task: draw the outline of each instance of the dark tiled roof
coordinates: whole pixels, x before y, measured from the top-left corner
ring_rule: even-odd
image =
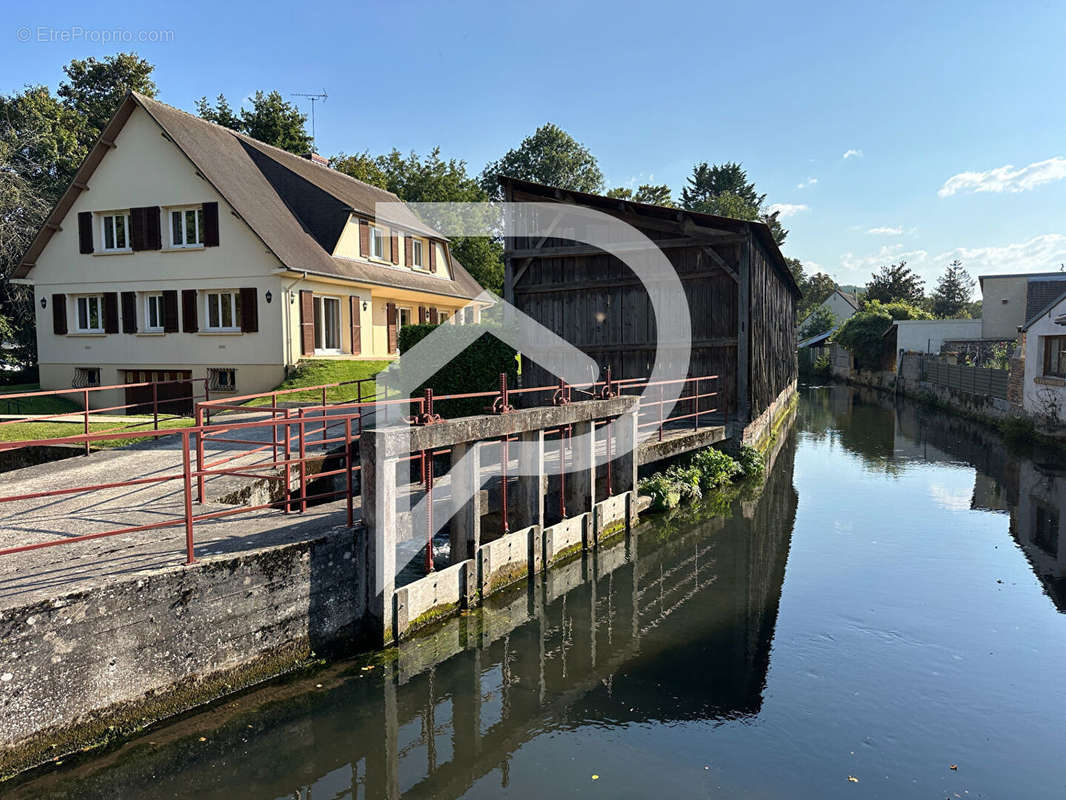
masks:
[[[1027,283],[1026,307],[1024,319],[1026,324],[1043,311],[1066,291],[1066,273],[1060,277],[1053,278],[1030,279]]]
[[[139,94],[130,93],[74,180],[84,184],[107,150],[105,142],[114,139],[137,104],[149,114],[173,142],[287,269],[464,298],[476,297],[482,289],[454,257],[450,259],[451,278],[446,273],[426,274],[334,257],[331,253],[350,211],[373,219],[377,203],[392,203],[389,222],[409,231],[441,239],[446,238],[424,224],[393,194],[306,159],[271,146]],[[52,233],[48,223],[58,224],[69,209],[79,191],[73,184],[53,211],[14,275],[24,278]]]

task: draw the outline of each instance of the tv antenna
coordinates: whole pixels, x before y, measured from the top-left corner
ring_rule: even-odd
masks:
[[[320,101],[324,102],[328,96],[324,90],[320,93],[290,93],[294,96],[309,98],[311,102],[312,136],[312,140],[315,141],[315,105],[316,101]]]

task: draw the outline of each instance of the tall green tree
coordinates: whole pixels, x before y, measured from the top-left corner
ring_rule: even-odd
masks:
[[[488,164],[484,169],[480,178],[482,189],[492,199],[502,199],[502,192],[497,179],[501,175],[540,183],[564,189],[595,193],[603,191],[604,179],[596,159],[588,149],[563,130],[552,123],[547,123],[539,128],[516,148],[510,150],[501,158]]]
[[[818,272],[808,278],[801,288],[803,292],[798,310],[798,315],[801,319],[826,300],[837,288],[836,282],[827,274]]]
[[[765,222],[770,228],[775,241],[780,245],[784,242],[788,233],[779,220],[779,212],[770,211],[765,203],[766,195],[758,192],[753,181],[749,179],[745,169],[737,162],[709,165],[706,161],[695,165],[681,192],[681,206],[688,210],[740,219]]]
[[[636,202],[669,207],[675,207],[670,187],[666,185],[641,184],[635,191],[626,187],[617,187],[607,191],[606,196],[619,199],[632,200]]]
[[[154,68],[152,64],[135,53],[129,52],[108,56],[101,60],[93,58],[72,60],[64,69],[67,79],[59,84],[57,93],[67,107],[82,117],[93,140],[107,123],[129,91],[136,91],[154,98],[158,89],[151,79]],[[87,141],[85,146],[91,146],[92,141]]]
[[[467,203],[486,202],[488,198],[478,181],[467,173],[466,163],[460,160],[441,158],[439,148],[434,148],[428,155],[421,157],[414,153],[404,156],[396,149],[387,154],[372,156],[368,153],[335,156],[330,162],[335,169],[363,181],[392,192],[406,202],[462,202]],[[502,243],[488,237],[453,237],[449,243],[453,254],[482,286],[498,294],[503,292],[503,278]]]
[[[934,316],[941,318],[955,318],[967,312],[975,284],[974,280],[963,267],[961,261],[955,259],[947,267],[938,280],[937,285],[932,294],[932,309]]]
[[[265,143],[299,155],[305,155],[314,149],[312,138],[305,128],[307,117],[295,105],[284,100],[277,90],[266,93],[258,90],[251,102],[251,108],[242,108],[235,113],[223,94],[219,94],[213,106],[204,96],[196,102],[197,112],[200,117],[240,132]]]
[[[800,340],[804,340],[832,330],[837,324],[838,320],[830,309],[819,305],[814,308],[802,322],[798,335]]]
[[[873,274],[866,286],[866,300],[887,303],[900,301],[917,305],[922,302],[924,294],[924,280],[905,265],[906,261],[902,260],[897,264],[884,265],[878,272]]]

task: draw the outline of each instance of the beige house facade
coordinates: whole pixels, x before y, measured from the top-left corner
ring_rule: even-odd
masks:
[[[41,388],[118,384],[149,380],[205,380],[212,393],[240,395],[270,390],[303,358],[387,360],[396,356],[398,330],[405,324],[447,321],[460,324],[476,320],[479,286],[451,254],[446,238],[426,226],[391,194],[333,171],[317,157],[302,159],[143,96],[129,95],[18,266],[14,278],[34,285]],[[122,403],[119,392],[99,392],[94,407]]]

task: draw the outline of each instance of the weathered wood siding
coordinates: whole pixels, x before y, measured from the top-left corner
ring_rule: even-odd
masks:
[[[752,240],[750,250],[750,330],[749,387],[752,419],[757,418],[797,376],[796,329],[794,296],[778,271],[774,267],[767,252],[759,242]]]

